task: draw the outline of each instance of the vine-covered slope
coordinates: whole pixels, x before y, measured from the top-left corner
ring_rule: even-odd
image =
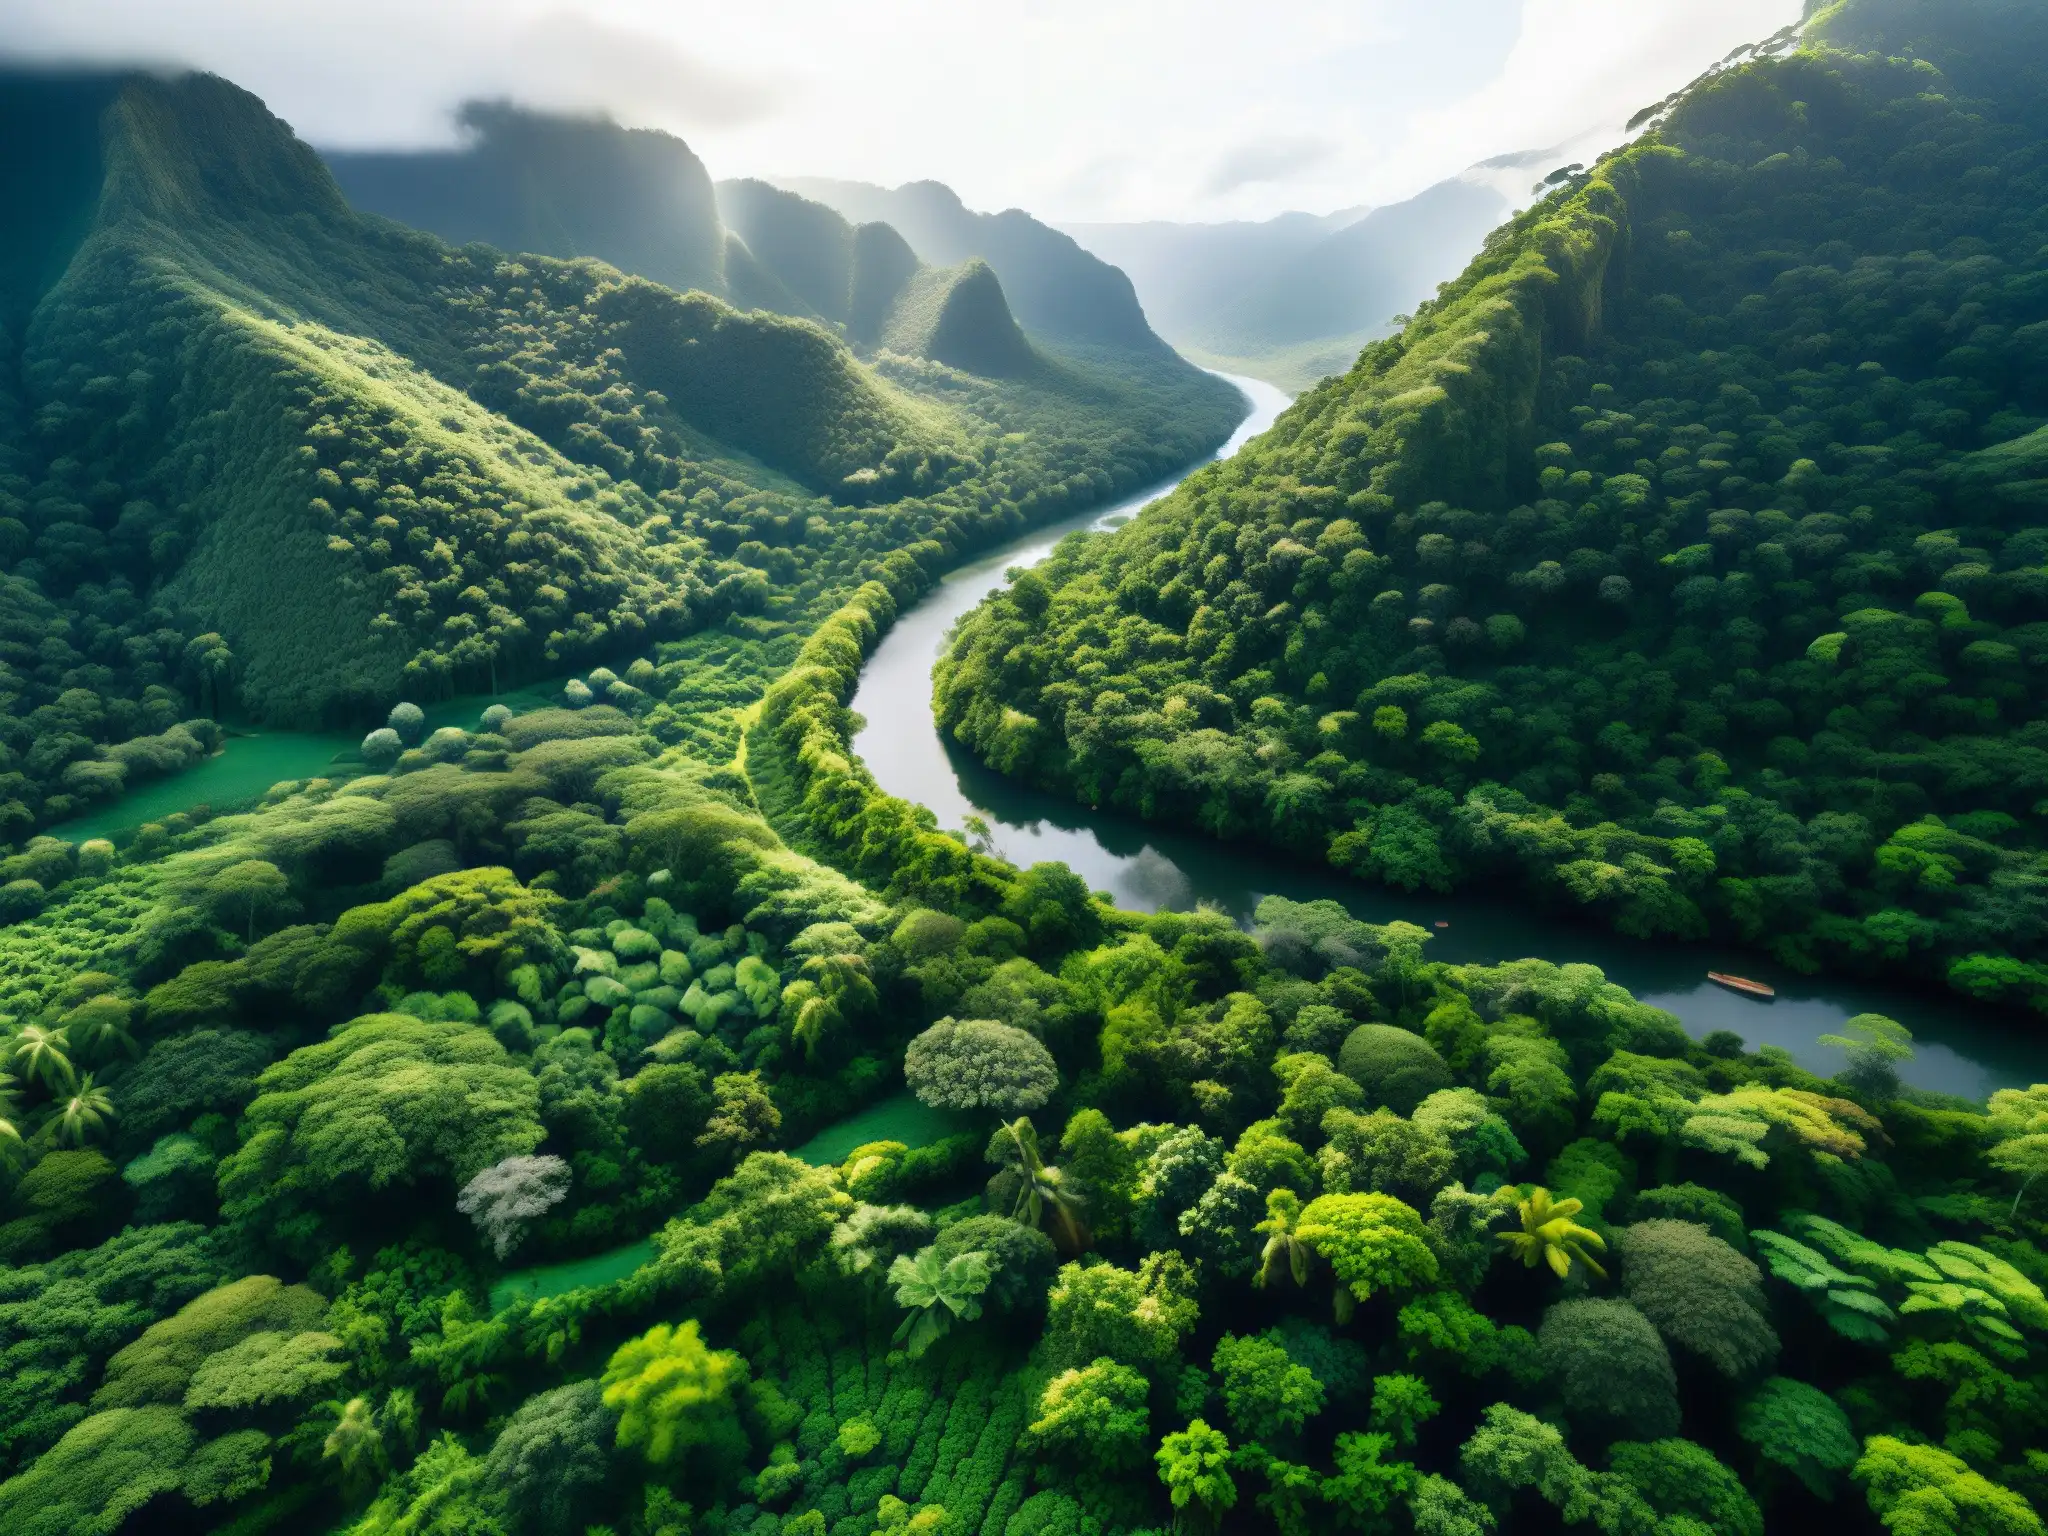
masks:
[[[2039,524],[2048,332],[2048,21],[2032,3],[1851,0],[1816,17],[1799,49],[1720,71],[1663,107],[1651,132],[1495,233],[1475,263],[1403,332],[1300,401],[1272,432],[1109,539],[1078,541],[966,621],[939,673],[940,722],[996,766],[1097,802],[1278,844],[1406,889],[1514,881],[1640,935],[1733,933],[1798,964],[1915,969],[1978,995],[2048,1006],[2048,867],[2041,820],[2048,797],[2048,539]]]
[[[914,355],[864,364],[819,326],[672,291],[601,265],[460,249],[351,212],[319,160],[251,97],[214,77],[0,80],[10,118],[35,129],[9,180],[32,231],[1,268],[6,382],[0,392],[0,836],[17,838],[200,748],[171,729],[187,717],[235,710],[273,722],[343,721],[380,712],[401,687],[427,698],[491,686],[738,617],[791,623],[888,553],[922,539],[970,540],[1166,471],[1219,440],[1238,406],[1230,389],[1170,357],[1069,362],[1005,384]]]

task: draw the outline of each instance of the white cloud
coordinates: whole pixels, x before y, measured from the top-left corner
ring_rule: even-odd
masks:
[[[1667,93],[1739,43],[1760,38],[1797,16],[1800,0],[1306,0],[1258,7],[1233,0],[1043,0],[1005,6],[964,0],[363,0],[323,7],[264,0],[9,0],[0,16],[0,49],[49,57],[179,61],[216,70],[249,87],[314,143],[360,147],[448,142],[463,98],[504,95],[558,108],[608,108],[625,121],[681,132],[717,174],[814,174],[897,182],[926,176],[950,182],[976,207],[1023,206],[1048,219],[1261,217],[1294,206],[1318,211],[1402,197],[1489,155],[1568,141]]]

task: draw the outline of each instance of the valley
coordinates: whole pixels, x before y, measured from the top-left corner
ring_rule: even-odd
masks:
[[[1482,1536],[1570,1530],[1608,1536],[2048,1536],[2048,394],[2048,11],[2039,0],[1882,0],[1460,14],[1261,15],[1256,42],[1289,68],[1218,71],[1156,10],[827,12],[493,15],[240,10],[1,18],[0,137],[0,884],[0,1536]],[[1332,185],[1423,143],[1431,157],[1386,206],[1211,224],[1262,185]],[[125,63],[153,35],[194,66]]]

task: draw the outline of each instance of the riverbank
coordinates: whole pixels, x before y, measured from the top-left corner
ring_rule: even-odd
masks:
[[[1828,1075],[1841,1066],[1840,1053],[1817,1042],[1859,1012],[1884,1012],[1914,1031],[1917,1052],[1901,1075],[1918,1087],[1979,1100],[1994,1089],[2048,1079],[2048,1039],[2022,1034],[2007,1016],[1953,998],[1871,983],[1793,975],[1763,958],[1724,946],[1634,942],[1525,905],[1466,897],[1415,896],[1350,880],[1330,870],[1307,867],[1276,852],[1227,844],[1089,808],[999,775],[939,735],[931,709],[931,672],[955,624],[986,597],[1008,583],[1007,571],[1037,564],[1068,534],[1116,527],[1173,487],[1168,483],[1112,507],[1018,539],[961,567],[899,616],[863,666],[851,706],[861,720],[852,748],[885,794],[931,809],[941,826],[959,828],[974,816],[988,827],[990,852],[1021,867],[1049,859],[1065,863],[1121,907],[1144,911],[1215,905],[1246,925],[1263,895],[1337,900],[1362,921],[1409,921],[1430,930],[1429,958],[1474,964],[1529,956],[1592,964],[1640,998],[1674,1013],[1696,1038],[1725,1028],[1753,1047],[1779,1045],[1812,1070]],[[1219,458],[1265,430],[1288,403],[1280,391],[1255,379],[1232,378],[1254,407]],[[1732,993],[1705,980],[1707,970],[1731,970],[1772,983],[1779,995],[1768,1002]]]

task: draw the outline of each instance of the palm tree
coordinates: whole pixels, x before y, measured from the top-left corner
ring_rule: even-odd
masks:
[[[140,1053],[132,1032],[132,1005],[125,999],[107,993],[84,1002],[63,1017],[63,1027],[69,1040],[82,1052],[98,1057],[110,1056],[118,1052],[133,1056]]]
[[[1033,1227],[1040,1225],[1050,1212],[1059,1235],[1073,1252],[1080,1252],[1087,1240],[1076,1211],[1085,1201],[1079,1192],[1065,1187],[1062,1170],[1043,1162],[1035,1129],[1028,1116],[1000,1127],[995,1142],[1004,1148],[1006,1162],[1020,1183],[1011,1217]]]
[[[79,1080],[75,1094],[63,1103],[58,1122],[57,1137],[75,1146],[82,1146],[89,1137],[102,1131],[107,1121],[116,1117],[114,1106],[106,1091],[96,1086],[92,1074],[88,1072]]]
[[[23,1139],[14,1121],[17,1082],[10,1072],[0,1071],[0,1141],[8,1144],[9,1151]]]
[[[887,1277],[896,1290],[896,1302],[909,1310],[894,1336],[894,1342],[906,1343],[910,1357],[917,1358],[950,1329],[955,1318],[969,1322],[981,1314],[980,1296],[993,1278],[988,1254],[978,1251],[963,1253],[942,1261],[935,1246],[926,1246],[914,1257],[898,1254]]]
[[[1497,1234],[1500,1240],[1521,1257],[1526,1267],[1535,1268],[1539,1261],[1545,1261],[1558,1277],[1567,1277],[1574,1261],[1584,1264],[1595,1276],[1605,1279],[1605,1272],[1586,1250],[1587,1243],[1604,1253],[1604,1239],[1596,1232],[1571,1220],[1583,1209],[1583,1203],[1574,1197],[1555,1201],[1545,1187],[1530,1186],[1527,1197],[1517,1202],[1522,1231]]]
[[[48,1028],[38,1025],[27,1025],[15,1037],[12,1049],[12,1062],[22,1070],[24,1076],[39,1083],[48,1091],[54,1092],[59,1084],[69,1087],[75,1076],[68,1054],[70,1040],[62,1028]]]
[[[1267,1217],[1253,1229],[1268,1236],[1261,1257],[1261,1267],[1254,1279],[1255,1285],[1263,1289],[1280,1275],[1287,1274],[1297,1287],[1306,1285],[1313,1252],[1295,1231],[1302,1208],[1301,1200],[1291,1189],[1272,1190],[1267,1197]]]
[[[323,1443],[323,1458],[337,1461],[343,1485],[353,1496],[365,1490],[381,1476],[386,1463],[383,1436],[368,1398],[359,1396],[346,1401],[330,1400],[322,1406],[334,1416],[334,1423]]]

